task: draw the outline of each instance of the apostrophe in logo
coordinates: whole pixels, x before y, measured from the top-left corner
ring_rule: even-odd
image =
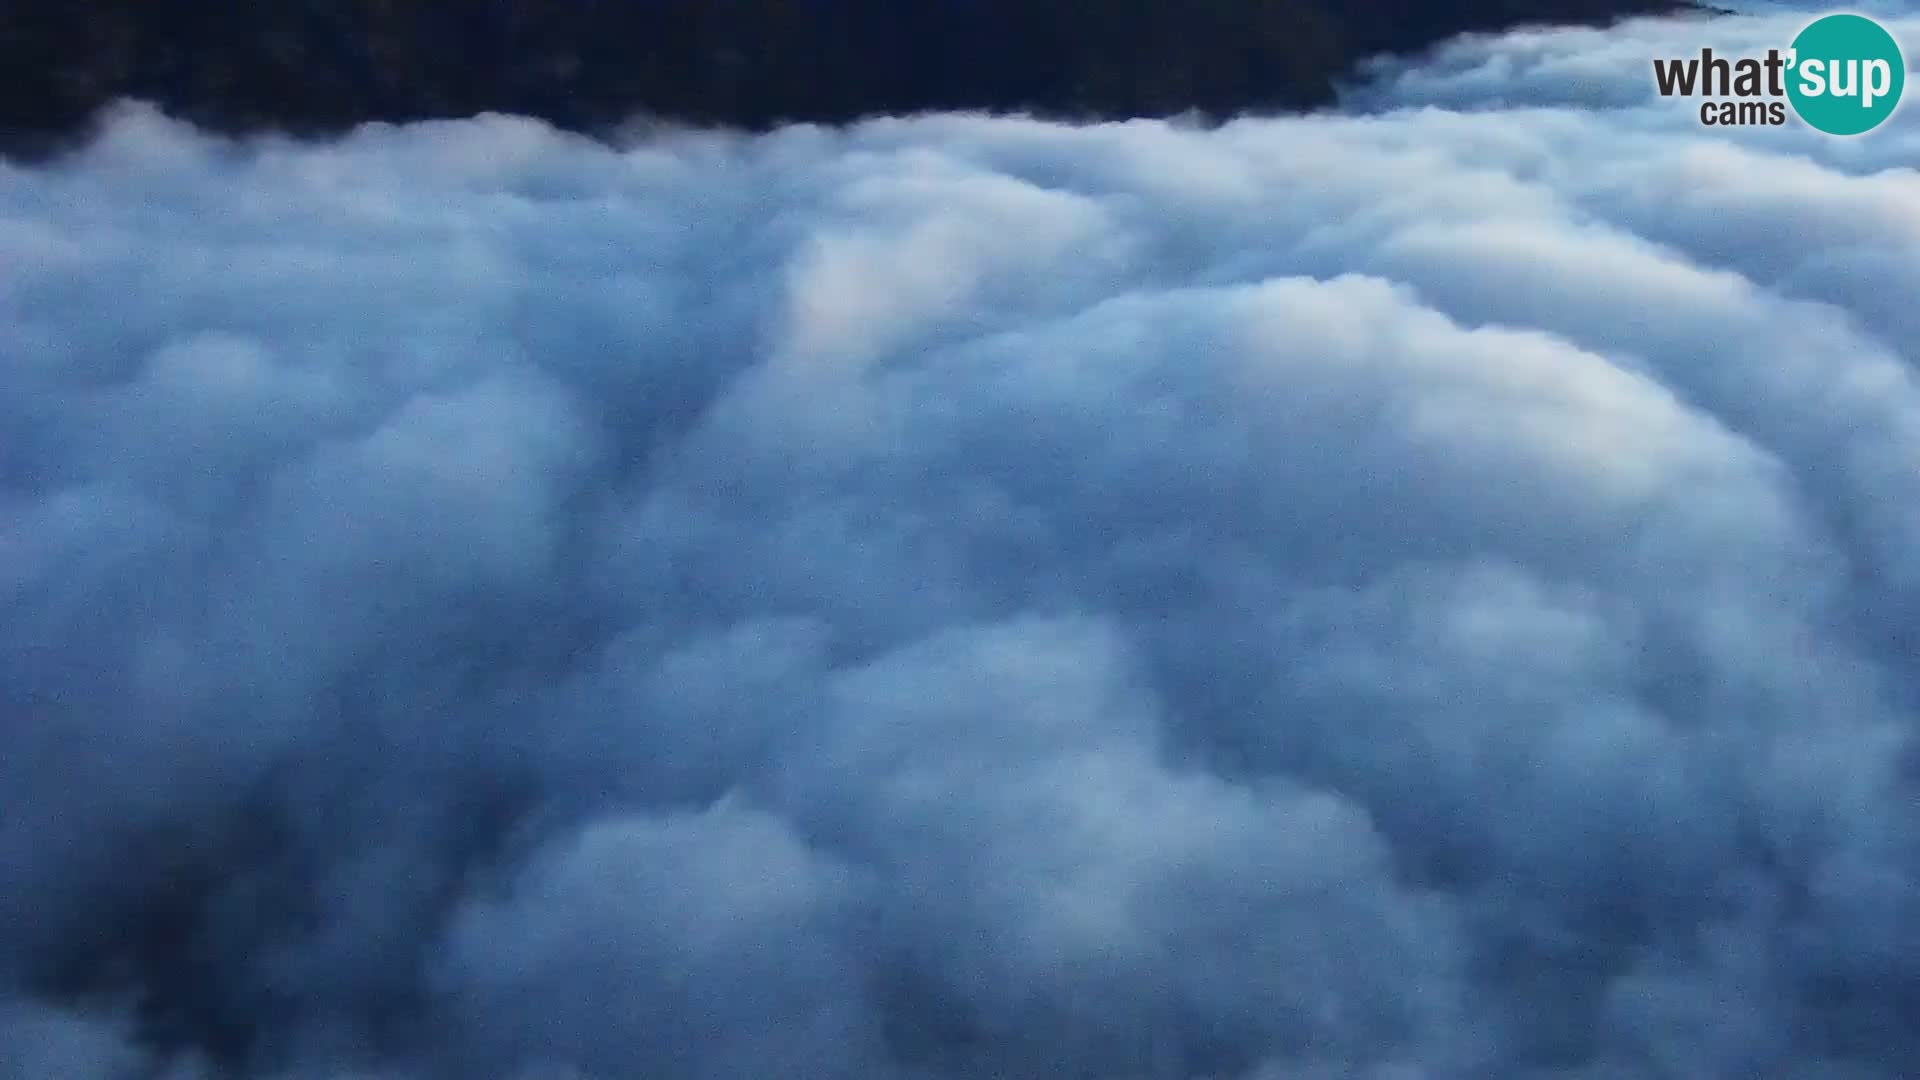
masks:
[[[1825,16],[1806,27],[1793,42],[1788,61],[1794,76],[1788,83],[1788,96],[1801,120],[1827,134],[1846,136],[1862,134],[1878,126],[1892,115],[1903,93],[1906,70],[1900,43],[1883,27],[1869,18],[1848,13]]]
[[[1806,26],[1787,49],[1769,49],[1763,57],[1729,59],[1704,48],[1698,57],[1653,61],[1656,88],[1662,96],[1706,96],[1699,110],[1701,123],[1711,126],[1784,125],[1788,119],[1787,105],[1811,128],[1836,136],[1859,135],[1880,126],[1895,112],[1904,89],[1906,66],[1901,47],[1890,32],[1873,20],[1856,14],[1831,14]]]

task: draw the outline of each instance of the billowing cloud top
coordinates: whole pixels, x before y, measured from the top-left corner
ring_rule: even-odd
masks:
[[[366,130],[331,144],[223,143],[133,108],[73,160],[0,175],[0,1076],[7,1080],[831,1078],[1325,1078],[1906,1077],[1920,1070],[1920,558],[1920,112],[1854,141],[1788,128],[1703,129],[1692,106],[1652,95],[1650,58],[1783,44],[1802,19],[1786,16],[1468,40],[1417,66],[1380,67],[1346,113],[1195,129],[1153,122],[1078,127],[954,115],[764,135],[658,134],[616,149],[508,118]]]

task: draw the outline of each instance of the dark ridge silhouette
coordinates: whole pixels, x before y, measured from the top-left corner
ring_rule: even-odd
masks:
[[[1588,23],[1687,6],[1682,0],[1027,0],[290,0],[259,4],[213,4],[200,0],[0,0],[0,152],[45,153],[84,131],[100,108],[118,98],[141,98],[214,131],[321,134],[365,123],[505,112],[540,117],[570,130],[599,131],[640,113],[693,124],[761,128],[785,121],[844,121],[875,114],[966,108],[1096,118],[1311,107],[1331,101],[1333,80],[1367,54],[1418,49],[1455,34],[1537,22]]]

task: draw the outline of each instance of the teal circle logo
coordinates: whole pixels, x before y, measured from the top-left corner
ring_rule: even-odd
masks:
[[[1855,14],[1834,14],[1819,19],[1804,28],[1791,45],[1788,96],[1797,114],[1810,126],[1830,135],[1853,136],[1875,129],[1893,114],[1903,92],[1906,72],[1904,56],[1895,37],[1875,21]]]

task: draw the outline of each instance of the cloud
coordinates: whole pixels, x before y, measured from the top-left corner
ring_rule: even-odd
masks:
[[[1792,15],[1468,38],[1418,62],[1381,63],[1342,112],[1196,128],[1148,121],[1078,127],[958,114],[746,135],[689,131],[609,147],[508,117],[366,129],[330,143],[224,142],[130,106],[81,154],[42,168],[0,167],[0,600],[0,1077],[603,1080],[635,1076],[1009,1078],[1908,1076],[1919,1058],[1917,730],[1920,684],[1920,327],[1906,298],[1920,285],[1920,113],[1853,141],[1787,128],[1715,130],[1650,88],[1651,57],[1784,43]]]

